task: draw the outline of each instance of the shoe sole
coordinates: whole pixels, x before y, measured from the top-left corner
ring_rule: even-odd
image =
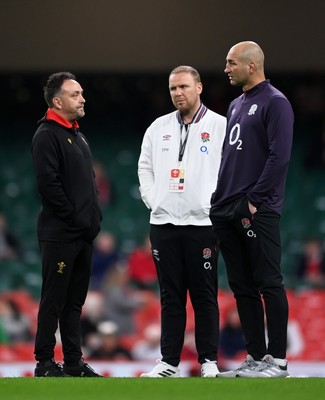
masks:
[[[141,378],[180,378],[180,376],[174,376],[176,375],[168,376],[150,376],[141,374],[140,377]]]
[[[290,378],[290,375],[279,375],[275,376],[263,375],[262,374],[258,375],[257,374],[255,375],[237,375],[238,378]]]
[[[238,375],[234,372],[227,371],[225,372],[221,372],[218,374],[217,375],[218,378],[236,378],[237,376]]]

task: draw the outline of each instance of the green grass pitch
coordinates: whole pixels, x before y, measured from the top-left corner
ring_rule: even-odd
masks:
[[[1,399],[8,400],[87,400],[127,400],[131,399],[150,400],[249,400],[253,398],[267,400],[277,400],[281,399],[290,400],[315,399],[323,398],[325,391],[325,378],[256,379],[231,378],[229,379],[195,378],[163,379],[115,378],[37,378],[0,378],[0,393]]]

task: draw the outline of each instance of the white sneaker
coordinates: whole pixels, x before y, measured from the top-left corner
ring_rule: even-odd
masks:
[[[287,366],[287,360],[284,366],[281,366],[276,363],[274,359],[271,355],[267,355],[263,357],[262,361],[259,366],[252,370],[248,371],[241,371],[238,376],[240,377],[253,378],[284,378],[289,377]]]
[[[180,370],[179,366],[175,367],[168,364],[167,363],[160,360],[157,360],[157,364],[150,373],[143,373],[139,376],[141,377],[154,378],[176,378],[180,377]]]
[[[216,361],[211,361],[207,359],[204,360],[207,361],[203,363],[201,367],[201,377],[206,378],[215,378],[219,372]]]
[[[242,372],[249,372],[253,370],[258,367],[261,363],[260,361],[255,361],[252,356],[248,354],[246,358],[238,368],[224,372],[219,373],[217,377],[226,378],[232,378],[240,376]]]

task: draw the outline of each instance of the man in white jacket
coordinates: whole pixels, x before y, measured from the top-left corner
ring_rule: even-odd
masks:
[[[191,66],[179,66],[169,74],[169,89],[172,101],[177,110],[154,120],[144,135],[138,167],[141,197],[150,211],[150,235],[153,258],[156,266],[160,288],[161,304],[161,351],[162,357],[152,371],[141,375],[143,377],[180,377],[179,365],[183,346],[186,323],[186,312],[187,290],[189,292],[195,315],[195,338],[202,377],[214,377],[218,374],[217,361],[217,351],[219,336],[219,313],[217,301],[217,274],[215,240],[209,216],[210,198],[216,186],[226,125],[226,118],[209,110],[202,104],[200,96],[203,88],[199,73]]]

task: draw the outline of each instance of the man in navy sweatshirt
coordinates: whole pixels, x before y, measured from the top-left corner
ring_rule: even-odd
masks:
[[[219,246],[226,264],[229,285],[234,293],[240,318],[246,341],[247,358],[237,369],[221,373],[219,377],[288,377],[286,355],[288,310],[288,304],[280,267],[281,255],[281,246],[279,222],[284,200],[285,185],[292,145],[294,116],[291,105],[285,96],[265,79],[264,68],[264,55],[262,49],[255,42],[245,41],[234,45],[227,54],[225,71],[232,86],[242,86],[243,93],[230,104],[227,114],[227,128],[218,180],[217,190],[212,194],[210,216]],[[265,338],[265,320],[267,324],[268,342]]]
[[[32,154],[38,190],[42,205],[38,220],[38,236],[42,260],[42,287],[35,344],[35,357],[38,362],[35,371],[35,377],[66,377],[70,376],[89,377],[100,377],[88,364],[83,362],[81,348],[80,319],[83,305],[86,298],[92,266],[92,243],[99,231],[102,218],[93,168],[93,160],[87,139],[79,130],[78,120],[85,115],[84,107],[85,103],[82,87],[76,80],[74,75],[68,72],[61,72],[50,75],[44,89],[44,96],[49,108],[44,116],[39,122],[39,126],[32,140]],[[64,359],[64,367],[54,361],[54,350],[56,343],[55,334],[59,325]]]

